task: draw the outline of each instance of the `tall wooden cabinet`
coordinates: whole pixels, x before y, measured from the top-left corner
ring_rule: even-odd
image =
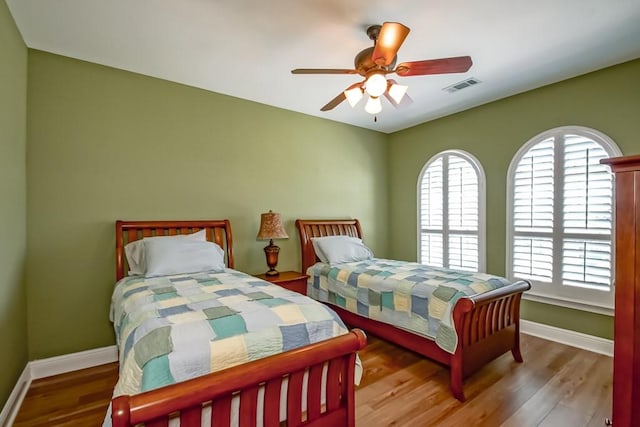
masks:
[[[614,427],[640,427],[640,155],[606,159],[601,162],[610,165],[615,175],[615,207],[616,211],[615,230],[615,295],[613,407],[612,419]]]

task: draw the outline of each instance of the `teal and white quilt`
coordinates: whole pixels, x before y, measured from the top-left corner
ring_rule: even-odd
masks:
[[[138,393],[185,380],[347,333],[347,329],[337,315],[329,308],[307,297],[232,269],[228,269],[221,273],[202,273],[151,278],[136,276],[126,277],[117,283],[112,298],[111,315],[119,346],[120,376],[113,396]]]
[[[310,267],[307,272],[309,277],[307,294],[314,299],[336,305],[353,313],[395,326],[432,339],[444,350],[453,354],[457,345],[457,338],[453,324],[452,313],[456,301],[461,297],[475,295],[508,285],[511,282],[504,278],[483,273],[460,271],[426,266],[421,264],[401,261],[375,258],[363,261],[333,265],[318,263]]]

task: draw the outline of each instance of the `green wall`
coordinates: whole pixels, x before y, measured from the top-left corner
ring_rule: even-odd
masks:
[[[24,272],[26,252],[26,149],[27,49],[17,29],[5,2],[0,0],[0,257],[0,334],[3,349],[0,354],[0,408],[4,405],[27,363],[27,314]]]
[[[534,136],[543,131],[565,125],[580,125],[596,129],[606,134],[616,142],[624,154],[640,153],[640,122],[637,115],[640,110],[640,59],[494,102],[390,135],[388,172],[389,178],[389,252],[393,258],[416,260],[417,246],[417,179],[424,164],[435,154],[445,149],[461,149],[473,154],[483,165],[487,181],[487,271],[500,275],[505,274],[506,210],[506,176],[510,161],[520,147]],[[526,301],[522,305],[523,318],[567,329],[612,339],[613,333],[612,317]]]
[[[112,328],[108,318],[111,291],[115,282],[114,227],[115,219],[165,219],[228,218],[232,223],[236,269],[250,273],[261,273],[267,270],[262,241],[255,241],[261,212],[272,210],[282,213],[289,239],[276,242],[281,248],[278,270],[300,269],[299,240],[293,225],[296,218],[325,217],[354,217],[361,218],[368,244],[382,256],[387,248],[387,137],[383,134],[148,77],[30,49],[28,73],[28,248],[27,275],[30,360],[115,344]]]

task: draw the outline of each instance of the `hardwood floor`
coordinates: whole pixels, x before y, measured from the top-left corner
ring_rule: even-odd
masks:
[[[104,365],[40,379],[33,381],[30,387],[14,422],[14,426],[100,426],[102,422],[116,382],[118,377],[118,363],[112,363]]]
[[[612,370],[613,362],[609,357],[522,334],[523,364],[515,363],[510,354],[505,354],[465,381],[466,403],[460,403],[450,395],[448,387],[448,370],[440,365],[374,337],[369,337],[369,344],[360,355],[365,370],[362,382],[356,392],[356,425],[369,427],[386,426],[433,426],[576,427],[604,426],[604,420],[611,415]],[[117,363],[33,381],[13,426],[100,426],[117,377]]]

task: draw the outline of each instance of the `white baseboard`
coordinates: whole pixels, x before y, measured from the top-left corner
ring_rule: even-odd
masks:
[[[101,365],[118,361],[118,354],[116,345],[107,347],[96,349],[38,360],[32,361],[27,364],[8,399],[0,413],[0,426],[11,426],[13,423],[30,385],[33,380]]]
[[[111,346],[75,353],[44,359],[29,362],[31,378],[35,379],[47,377],[73,371],[97,366],[108,363],[116,362],[118,358],[117,346]]]
[[[7,400],[0,414],[0,426],[12,426],[19,409],[29,388],[31,381],[29,365],[27,364]]]
[[[525,334],[534,336],[575,347],[612,357],[613,355],[613,340],[610,340],[582,333],[530,321],[524,320],[520,320],[520,331]]]

